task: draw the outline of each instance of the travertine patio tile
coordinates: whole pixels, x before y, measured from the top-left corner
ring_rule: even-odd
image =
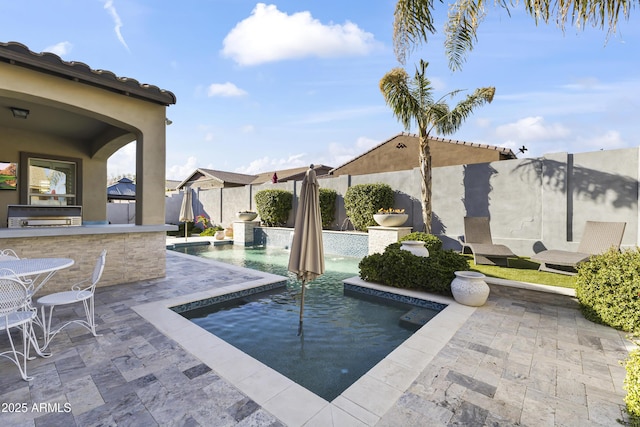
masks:
[[[197,425],[273,427],[307,425],[409,426],[469,424],[484,422],[488,425],[566,426],[615,425],[617,419],[625,419],[622,384],[626,372],[620,362],[632,347],[624,333],[585,320],[580,313],[575,300],[569,297],[493,285],[487,305],[477,308],[462,306],[443,296],[433,298],[450,306],[409,339],[405,347],[372,369],[358,385],[329,403],[278,375],[272,376],[267,368],[201,328],[189,329],[192,323],[166,308],[176,301],[193,301],[199,295],[217,295],[261,280],[259,274],[227,268],[169,253],[166,278],[97,289],[96,310],[101,336],[95,338],[81,328],[70,327],[54,339],[51,359],[37,358],[29,363],[29,373],[36,377],[30,386],[20,379],[11,363],[0,359],[0,396],[2,401],[71,403],[73,413],[52,413],[0,414],[2,425],[150,425]],[[56,312],[57,321],[73,315],[73,309]],[[9,344],[1,336],[0,347]],[[413,296],[422,294],[402,290]]]

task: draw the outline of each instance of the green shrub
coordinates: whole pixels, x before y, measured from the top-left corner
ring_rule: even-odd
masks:
[[[400,242],[410,240],[417,241],[421,241],[425,242],[425,246],[428,250],[430,254],[431,253],[442,250],[442,242],[437,236],[430,234],[422,232],[413,232],[406,235],[399,239]]]
[[[323,229],[329,229],[332,225],[335,220],[335,205],[337,197],[337,193],[334,189],[319,188],[319,198],[321,215],[322,221],[322,225]]]
[[[640,349],[636,349],[630,353],[626,363],[626,375],[624,383],[624,389],[628,392],[624,399],[632,426],[640,426]]]
[[[220,231],[225,229],[219,225],[214,225],[216,226],[211,226],[205,229],[201,232],[200,231],[200,236],[214,236],[217,231]]]
[[[411,252],[400,249],[400,243],[395,243],[386,247],[383,254],[373,254],[365,257],[359,262],[360,278],[367,281],[376,282],[395,287],[417,289],[451,296],[450,284],[455,277],[454,271],[469,270],[469,265],[466,258],[458,253],[450,250],[434,250],[429,257],[414,256]]]
[[[619,251],[612,249],[604,254],[595,256],[579,266],[576,281],[576,295],[580,303],[582,313],[587,319],[613,327],[618,329],[636,334],[640,333],[640,269],[640,254],[639,249]]]
[[[292,207],[293,194],[288,191],[276,189],[259,190],[255,195],[255,201],[258,213],[263,224],[267,226],[282,226],[286,224]]]
[[[386,209],[392,207],[394,202],[394,193],[392,188],[387,184],[378,183],[380,184],[359,184],[348,188],[344,197],[344,204],[347,216],[350,220],[356,230],[363,231],[367,231],[367,227],[376,225],[373,216],[378,210],[382,208]]]

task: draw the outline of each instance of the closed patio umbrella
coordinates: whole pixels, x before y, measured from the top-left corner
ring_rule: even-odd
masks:
[[[302,283],[300,317],[298,335],[302,334],[305,288],[307,283],[322,275],[325,271],[322,235],[322,226],[319,199],[319,185],[312,164],[307,171],[302,182],[294,228],[294,234],[290,254],[288,270],[295,274]]]
[[[192,203],[192,192],[190,186],[186,186],[184,190],[184,194],[180,211],[179,221],[185,223],[184,230],[185,228],[185,242],[187,239],[188,229],[187,222],[194,222],[194,217]]]

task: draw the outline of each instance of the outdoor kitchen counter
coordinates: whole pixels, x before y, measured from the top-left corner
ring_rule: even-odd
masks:
[[[0,228],[0,249],[11,248],[21,257],[28,258],[62,257],[75,259],[75,267],[56,273],[56,280],[48,283],[43,293],[59,292],[68,289],[69,285],[90,276],[95,261],[93,257],[103,249],[108,249],[107,261],[103,275],[98,285],[99,287],[164,277],[166,269],[166,232],[177,230],[178,226],[166,224],[149,225],[107,224],[93,224],[89,225],[60,227]]]
[[[65,227],[35,227],[13,228],[0,228],[0,239],[7,238],[41,237],[48,236],[72,236],[129,233],[144,233],[174,231],[179,228],[175,225],[164,224],[154,225],[112,224],[108,225],[89,225]]]

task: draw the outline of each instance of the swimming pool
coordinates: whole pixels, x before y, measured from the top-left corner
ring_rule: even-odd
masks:
[[[443,309],[446,305],[422,301],[420,308],[397,300],[383,300],[370,294],[343,290],[342,280],[358,275],[357,258],[326,256],[327,273],[310,283],[305,296],[304,334],[297,336],[300,285],[292,274],[287,272],[288,251],[279,249],[199,246],[179,249],[179,251],[288,277],[287,286],[251,295],[245,293],[225,302],[193,310],[175,309],[183,316],[328,401],[336,397],[405,340],[425,322]]]

